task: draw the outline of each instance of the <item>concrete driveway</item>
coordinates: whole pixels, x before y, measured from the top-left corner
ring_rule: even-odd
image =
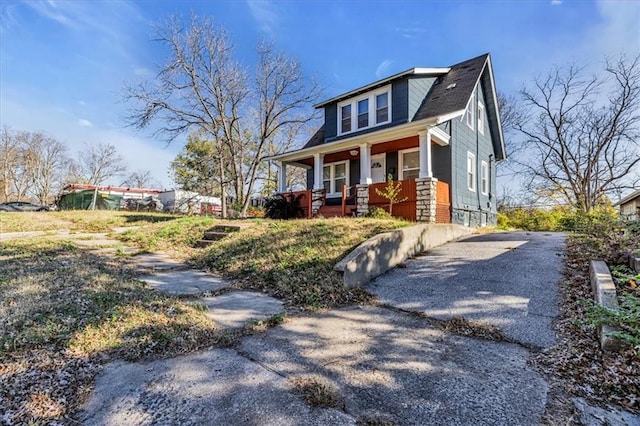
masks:
[[[460,317],[499,327],[507,337],[524,344],[539,347],[546,347],[555,344],[555,337],[551,328],[551,321],[558,313],[558,300],[556,283],[560,281],[563,262],[562,257],[565,245],[565,235],[560,233],[511,232],[470,236],[434,249],[423,256],[408,261],[405,268],[396,269],[376,279],[368,286],[368,290],[377,295],[383,303],[406,310],[421,312],[430,317],[441,319]]]
[[[261,334],[246,337],[235,349],[214,349],[171,359],[132,364],[119,362],[107,366],[80,418],[88,425],[161,424],[329,425],[381,424],[414,425],[537,425],[543,422],[549,385],[528,363],[531,346],[548,346],[555,339],[549,326],[557,307],[556,283],[560,278],[561,256],[565,238],[560,234],[509,233],[475,236],[437,248],[428,255],[409,261],[406,267],[383,275],[369,286],[387,304],[437,317],[461,316],[499,326],[518,343],[477,339],[445,332],[427,319],[386,307],[362,306],[291,317],[286,322]],[[336,389],[339,403],[333,408],[308,407],[295,392],[295,379],[313,377]]]

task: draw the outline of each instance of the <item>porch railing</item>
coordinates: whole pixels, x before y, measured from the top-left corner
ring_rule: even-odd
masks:
[[[346,216],[347,210],[346,212],[347,203],[348,201],[354,199],[357,195],[356,188],[355,184],[354,186],[349,186],[343,185],[342,192],[342,201],[341,205],[342,209],[342,217]]]

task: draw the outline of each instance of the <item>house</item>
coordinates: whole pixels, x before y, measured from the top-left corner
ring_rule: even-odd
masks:
[[[164,207],[164,210],[173,213],[196,214],[220,214],[222,202],[219,197],[204,196],[195,192],[176,189],[160,192],[158,196]]]
[[[413,221],[453,223],[474,226],[496,223],[496,163],[506,158],[490,54],[486,54],[448,67],[440,68],[413,68],[318,103],[315,107],[324,111],[324,123],[302,149],[281,154],[270,158],[279,164],[279,192],[286,193],[286,170],[291,167],[307,168],[307,190],[301,193],[302,204],[309,216],[363,215],[373,206],[386,207],[388,203],[376,190],[384,187],[388,175],[401,183],[402,192],[399,199],[407,198],[393,207],[393,214]]]
[[[631,221],[636,220],[640,220],[640,190],[636,190],[630,194],[619,201],[618,203],[614,204],[614,207],[619,207],[620,216],[623,220],[627,220]]]

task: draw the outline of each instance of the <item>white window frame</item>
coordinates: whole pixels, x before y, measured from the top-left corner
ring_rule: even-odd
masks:
[[[485,108],[484,104],[480,101],[478,101],[477,120],[478,130],[480,134],[484,134],[485,120]]]
[[[476,180],[477,174],[476,155],[468,151],[467,154],[467,173],[466,178],[467,182],[468,190],[472,192],[476,192]]]
[[[474,130],[474,112],[475,98],[475,94],[472,94],[470,99],[467,105],[465,113],[465,119],[467,126],[473,130]]]
[[[337,132],[339,136],[380,126],[391,122],[392,112],[392,89],[391,84],[356,97],[338,103],[337,108]],[[387,93],[387,100],[388,116],[386,121],[377,123],[377,113],[376,96]],[[358,102],[366,99],[368,100],[368,122],[367,126],[358,128]],[[351,130],[346,132],[342,132],[342,108],[347,105],[351,105]]]
[[[329,178],[330,186],[330,190],[326,194],[327,197],[332,196],[342,195],[342,188],[335,188],[335,183],[336,179],[335,174],[335,165],[345,164],[345,185],[350,187],[350,181],[349,177],[350,173],[349,166],[349,160],[330,163],[323,164],[322,175],[322,183],[324,188],[324,181],[325,183],[324,174],[324,167],[330,167],[330,180]]]
[[[483,195],[487,195],[489,190],[489,167],[487,162],[485,161],[481,161],[481,192]]]
[[[398,180],[405,180],[404,175],[404,167],[403,155],[407,153],[414,152],[419,152],[419,148],[410,148],[412,149],[407,149],[399,151],[398,152],[398,166],[399,164]],[[419,164],[417,169],[418,171],[419,169]],[[412,170],[416,170],[414,169],[409,169]]]

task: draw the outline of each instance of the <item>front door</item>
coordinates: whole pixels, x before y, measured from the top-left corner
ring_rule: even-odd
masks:
[[[386,154],[380,154],[371,156],[371,175],[372,183],[377,183],[386,181]]]

